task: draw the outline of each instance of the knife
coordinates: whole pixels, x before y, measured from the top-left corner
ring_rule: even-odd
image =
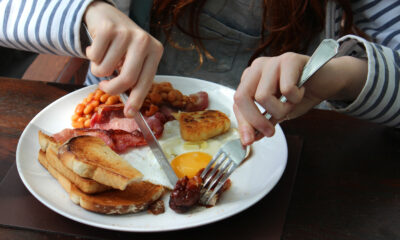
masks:
[[[178,179],[163,151],[159,143],[140,111],[139,111],[134,115],[134,119],[141,131],[147,143],[154,155],[173,187],[175,186]],[[93,40],[87,28],[86,24],[82,23],[90,43],[92,45]],[[128,97],[125,93],[121,93],[120,96],[121,101],[125,104],[128,98]],[[119,75],[117,69],[113,75]],[[106,77],[108,81],[112,77]]]
[[[138,111],[134,116],[134,120],[138,125],[147,143],[154,155],[172,185],[175,186],[175,185],[178,180],[178,178],[172,168],[161,147],[159,143],[140,111]],[[124,93],[120,94],[121,101],[125,104],[127,100],[128,96]]]

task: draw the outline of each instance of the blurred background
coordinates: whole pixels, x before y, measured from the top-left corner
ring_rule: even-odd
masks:
[[[38,54],[29,52],[16,50],[2,47],[0,47],[0,76],[14,78],[21,78],[26,70],[32,63]]]
[[[59,56],[47,54],[40,54],[12,49],[8,48],[0,47],[0,76],[3,77],[31,80],[50,82],[56,82],[66,84],[83,84],[88,68],[89,63],[87,60],[80,58],[65,56]]]

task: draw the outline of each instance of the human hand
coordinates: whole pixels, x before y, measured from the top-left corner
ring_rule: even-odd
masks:
[[[366,79],[367,73],[367,61],[347,56],[332,59],[318,71],[300,88],[297,87],[297,83],[301,75],[303,69],[309,58],[308,56],[292,53],[286,53],[276,57],[262,57],[258,58],[243,72],[240,84],[234,96],[234,111],[238,122],[242,143],[248,145],[259,139],[255,135],[255,128],[263,135],[269,137],[273,136],[275,131],[274,125],[279,122],[289,119],[295,118],[305,113],[324,100],[345,100],[350,101],[355,99],[361,91]],[[269,112],[272,116],[271,120],[267,120],[256,106],[256,102]],[[287,102],[283,103],[279,101],[279,97],[283,95],[287,98]]]
[[[132,88],[129,98],[125,106],[124,112],[127,117],[133,117],[134,113],[139,110],[147,94],[151,87],[160,60],[163,52],[163,47],[161,43],[150,35],[136,24],[132,20],[110,4],[101,1],[97,1],[90,4],[85,13],[84,20],[93,38],[93,42],[91,46],[87,47],[86,54],[91,63],[91,70],[94,75],[100,77],[104,77],[112,75],[115,69],[119,69],[119,75],[109,81],[103,81],[99,84],[99,88],[112,95],[121,93]]]

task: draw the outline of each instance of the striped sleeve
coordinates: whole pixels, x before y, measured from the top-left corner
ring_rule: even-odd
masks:
[[[41,53],[82,57],[86,57],[81,47],[80,30],[83,15],[87,7],[93,0],[76,0],[72,1],[58,0],[0,0],[0,12],[5,13],[0,15],[0,46]]]
[[[365,39],[351,35],[345,36],[337,41],[343,43],[351,39],[359,43],[356,48],[350,49],[349,54],[358,57],[366,57],[368,60],[368,73],[366,83],[360,94],[356,100],[350,104],[341,104],[337,102],[330,102],[334,110],[354,116],[363,119],[399,128],[400,126],[400,92],[399,88],[400,74],[400,1],[396,0],[378,1],[380,0],[356,0],[351,2],[355,25],[369,36],[369,42]],[[341,8],[337,5],[334,20],[335,36],[338,35],[343,12]],[[360,52],[359,45],[363,46]]]
[[[400,1],[396,0],[388,0],[384,1],[374,0],[360,0],[355,2],[352,7],[354,14],[354,21],[355,25],[363,31],[370,37],[373,42],[378,43],[398,51],[400,50]]]
[[[361,92],[355,101],[345,107],[341,108],[335,104],[332,105],[336,111],[348,114],[355,117],[390,126],[396,127],[400,127],[400,90],[399,86],[400,80],[400,52],[379,44],[370,42],[362,38],[355,36],[349,35],[337,40],[342,43],[348,39],[354,39],[363,45],[365,50],[368,61],[368,71],[366,83]]]

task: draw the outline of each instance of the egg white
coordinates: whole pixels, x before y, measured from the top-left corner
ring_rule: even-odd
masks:
[[[175,120],[167,122],[164,126],[164,131],[162,137],[158,140],[169,162],[170,162],[176,157],[184,153],[191,152],[203,152],[213,156],[216,154],[223,144],[232,139],[240,137],[236,128],[231,128],[228,132],[201,142],[188,142],[182,139],[180,135],[179,121]],[[171,189],[174,187],[169,182],[167,177],[161,168],[150,149],[147,147],[143,147],[134,150],[122,156],[144,175],[143,179],[151,182],[155,184],[159,184]]]

